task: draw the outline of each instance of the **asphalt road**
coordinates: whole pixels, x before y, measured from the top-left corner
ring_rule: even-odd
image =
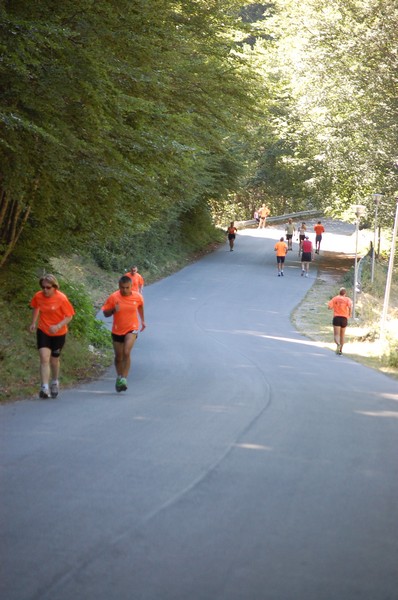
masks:
[[[62,392],[57,400],[26,400],[0,407],[1,428],[0,487],[1,562],[0,597],[8,600],[398,600],[398,382],[319,346],[294,331],[289,316],[315,280],[314,265],[309,279],[302,278],[295,251],[289,254],[284,278],[277,278],[273,246],[280,232],[270,229],[265,233],[254,230],[239,233],[234,253],[224,247],[176,274],[145,289],[147,330],[140,335],[133,353],[133,366],[127,393],[115,393],[113,369],[97,382]]]

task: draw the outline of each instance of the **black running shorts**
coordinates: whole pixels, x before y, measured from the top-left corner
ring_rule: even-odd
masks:
[[[348,327],[347,326],[348,320],[346,317],[340,316],[335,316],[333,319],[332,323],[334,326],[338,326],[342,328]]]
[[[50,336],[45,333],[41,330],[37,328],[37,348],[47,348],[51,349],[51,356],[55,357],[59,357],[66,340],[66,335],[56,336]]]

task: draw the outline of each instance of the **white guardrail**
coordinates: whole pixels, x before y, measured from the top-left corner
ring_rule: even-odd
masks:
[[[269,223],[274,223],[283,222],[290,218],[294,219],[301,218],[323,216],[323,211],[318,209],[314,209],[310,210],[291,213],[287,213],[283,215],[267,217],[266,222]],[[235,221],[235,226],[237,229],[249,227],[258,225],[258,221],[251,219],[252,220],[240,221]]]

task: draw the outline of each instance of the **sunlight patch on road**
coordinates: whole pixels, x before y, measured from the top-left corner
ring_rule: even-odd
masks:
[[[230,406],[220,405],[204,405],[202,408],[207,411],[211,412],[220,413],[224,413],[231,412],[231,408]]]
[[[253,450],[271,451],[274,449],[272,448],[267,446],[256,444],[244,443],[240,443],[242,444],[235,444],[234,446],[238,448]]]
[[[317,348],[326,348],[330,347],[330,344],[314,341],[306,339],[296,339],[287,337],[277,336],[268,335],[257,331],[241,330],[235,330],[234,333],[243,334],[270,340],[286,342],[296,344],[310,346]]]
[[[384,398],[391,400],[398,401],[398,394],[383,393],[379,394]]]
[[[392,411],[377,411],[373,412],[367,411],[355,411],[356,413],[361,415],[374,417],[387,418],[398,418],[398,412]]]

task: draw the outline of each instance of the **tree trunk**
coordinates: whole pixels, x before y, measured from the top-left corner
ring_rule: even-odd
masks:
[[[0,268],[4,265],[12,253],[17,243],[29,216],[31,209],[30,205],[20,201],[11,198],[5,190],[1,190],[0,201]]]

